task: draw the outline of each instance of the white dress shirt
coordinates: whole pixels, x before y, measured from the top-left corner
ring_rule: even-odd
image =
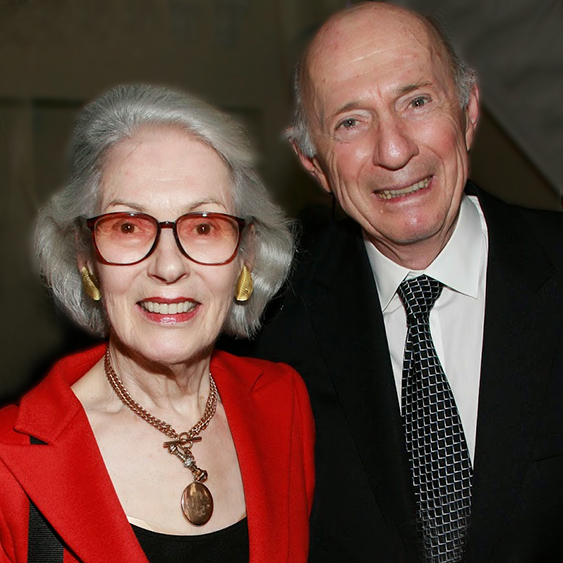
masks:
[[[451,387],[459,411],[472,461],[474,460],[485,306],[487,257],[488,253],[488,234],[485,220],[477,198],[465,195],[461,201],[460,213],[452,236],[438,257],[423,271],[413,271],[398,265],[384,256],[365,237],[365,244],[374,275],[381,304],[399,402],[401,404],[402,373],[404,350],[407,330],[405,310],[396,292],[400,284],[405,278],[417,277],[423,273],[445,284],[442,293],[430,313],[430,328],[435,347]]]

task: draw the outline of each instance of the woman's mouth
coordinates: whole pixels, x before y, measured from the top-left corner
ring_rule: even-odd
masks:
[[[197,302],[189,300],[179,302],[167,303],[146,300],[139,303],[144,310],[150,313],[154,313],[164,315],[174,315],[186,313],[193,311],[197,306]]]

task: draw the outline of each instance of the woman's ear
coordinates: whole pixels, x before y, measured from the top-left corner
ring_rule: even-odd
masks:
[[[249,224],[244,243],[245,247],[245,255],[243,260],[243,264],[246,265],[249,270],[252,271],[254,266],[256,245],[256,230],[254,224]]]

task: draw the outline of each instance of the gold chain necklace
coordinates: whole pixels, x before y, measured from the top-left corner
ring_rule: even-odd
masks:
[[[181,499],[181,509],[186,519],[192,524],[198,526],[203,525],[208,522],[212,515],[213,509],[213,499],[209,489],[202,483],[208,479],[208,473],[197,466],[191,449],[194,443],[202,440],[199,434],[207,428],[216,411],[218,399],[217,387],[210,373],[210,390],[203,416],[191,429],[185,432],[177,433],[170,425],[152,415],[133,399],[111,366],[110,354],[108,345],[104,361],[104,368],[106,376],[111,386],[121,401],[138,416],[172,439],[171,441],[164,442],[163,447],[180,459],[185,467],[191,470],[194,481],[184,489]]]

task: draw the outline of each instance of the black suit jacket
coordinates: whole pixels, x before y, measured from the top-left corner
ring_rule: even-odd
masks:
[[[317,424],[317,485],[311,525],[311,562],[418,562],[415,532],[415,509],[398,402],[377,291],[358,226],[348,219],[305,232],[291,284],[271,306],[263,331],[254,343],[238,346],[238,351],[292,364],[302,375],[308,387]],[[474,472],[472,515],[467,551],[468,563],[558,561],[563,512],[563,214],[522,210],[478,192],[489,230],[489,248],[485,321]]]

